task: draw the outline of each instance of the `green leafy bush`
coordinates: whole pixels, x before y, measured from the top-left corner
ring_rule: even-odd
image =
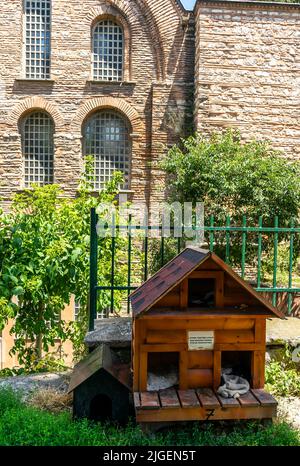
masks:
[[[284,369],[280,362],[273,361],[269,363],[266,367],[266,388],[275,395],[280,396],[300,396],[300,373],[295,369]]]
[[[75,349],[75,354],[80,354],[83,348],[82,344],[88,325],[87,300],[88,296],[90,240],[90,209],[101,204],[116,205],[116,196],[123,177],[119,172],[95,198],[90,192],[91,180],[91,161],[87,160],[86,172],[80,184],[76,199],[66,199],[57,184],[42,187],[36,186],[15,196],[10,214],[0,213],[0,332],[11,318],[14,322],[11,332],[16,335],[13,353],[18,355],[19,362],[28,370],[44,370],[48,365],[42,356],[58,340],[62,341],[71,340]],[[111,237],[99,238],[99,261],[98,280],[104,286],[110,283],[111,249]],[[61,310],[69,303],[72,293],[81,304],[78,322],[67,322],[61,319]],[[115,271],[115,284],[120,285],[127,284],[127,261],[123,262]],[[99,311],[104,310],[108,307],[110,293],[99,291],[98,300]],[[117,236],[116,241],[118,260],[127,250],[127,239]],[[123,294],[115,292],[115,309],[121,306]],[[53,361],[50,357],[48,361],[51,367],[61,365],[59,361]],[[105,218],[107,211],[103,211],[101,215]]]
[[[181,202],[204,202],[207,215],[214,215],[217,221],[224,224],[227,214],[231,216],[233,223],[246,215],[249,223],[254,222],[262,215],[266,226],[273,224],[274,216],[278,214],[280,223],[283,227],[292,218],[298,218],[300,201],[300,163],[286,161],[265,142],[259,141],[254,141],[243,143],[238,133],[229,130],[225,133],[208,136],[198,135],[182,140],[181,145],[175,145],[162,162],[162,166],[170,178],[170,197]]]
[[[244,215],[249,226],[257,226],[261,216],[265,227],[274,226],[274,217],[278,216],[280,227],[289,227],[292,219],[296,222],[299,217],[300,195],[300,162],[288,162],[269,146],[268,142],[258,141],[243,142],[239,133],[229,130],[224,133],[215,133],[210,136],[198,135],[182,140],[180,144],[173,147],[161,163],[168,178],[169,200],[174,201],[195,203],[200,202],[204,203],[206,225],[209,225],[211,216],[213,216],[215,225],[225,226],[229,216],[231,226],[241,226]],[[241,233],[231,234],[230,243],[230,249],[233,262],[240,263],[241,257]],[[255,259],[257,252],[257,234],[247,234],[247,258],[249,263]],[[215,233],[216,253],[224,256],[225,233]],[[263,249],[267,254],[273,247],[273,234],[264,236],[263,241]],[[299,254],[300,244],[299,238],[295,237],[294,250],[295,259]],[[284,242],[287,238],[285,234],[280,234],[279,242]]]
[[[266,366],[266,386],[274,395],[281,396],[300,396],[300,364],[293,361],[292,350],[288,344],[282,351],[278,352],[277,357],[274,357]]]

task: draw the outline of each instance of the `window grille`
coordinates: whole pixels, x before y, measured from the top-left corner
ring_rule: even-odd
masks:
[[[79,316],[80,308],[81,307],[79,302],[75,301],[74,308],[74,320],[77,321],[78,321]]]
[[[124,44],[124,36],[122,27],[110,20],[102,20],[94,27],[92,42],[93,79],[101,81],[122,81],[123,77],[123,66]]]
[[[81,303],[75,300],[74,309],[74,321],[76,321],[76,323],[79,319],[79,315],[81,308]],[[97,313],[97,319],[102,319],[106,317],[106,316],[105,312],[99,312],[101,313]]]
[[[94,174],[95,178],[94,185],[94,190],[102,190],[106,182],[111,179],[114,172],[119,171],[124,174],[125,183],[123,186],[124,190],[128,188],[129,180],[129,169],[131,150],[129,125],[118,113],[111,111],[100,111],[92,115],[88,120],[85,126],[84,133],[84,155],[92,155],[94,159]]]
[[[50,65],[51,33],[51,0],[25,0],[24,4],[25,8],[25,59],[26,79],[50,79]]]
[[[25,176],[24,183],[26,188],[30,187],[34,183],[40,185],[40,186],[53,183],[53,169],[54,147],[53,143],[54,125],[50,116],[43,112],[34,112],[27,117],[24,122],[23,129],[22,139],[24,163]]]

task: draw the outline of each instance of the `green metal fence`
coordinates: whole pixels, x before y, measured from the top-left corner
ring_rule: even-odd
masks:
[[[287,227],[279,227],[278,217],[274,217],[274,226],[263,226],[263,217],[259,218],[257,226],[248,226],[246,217],[243,218],[240,226],[232,225],[229,216],[224,226],[215,225],[214,217],[210,217],[209,225],[202,227],[206,240],[206,247],[220,254],[227,264],[231,265],[235,255],[235,267],[242,278],[247,279],[248,268],[255,277],[255,288],[258,292],[271,294],[273,305],[277,305],[279,296],[286,298],[286,308],[289,315],[293,312],[294,295],[300,294],[300,273],[298,274],[295,266],[300,242],[300,229],[292,219]],[[100,312],[104,317],[115,311],[115,294],[123,291],[127,306],[127,312],[130,313],[129,294],[151,275],[153,271],[149,265],[151,235],[153,231],[159,232],[160,239],[154,241],[159,242],[159,266],[163,266],[170,258],[163,226],[149,226],[131,225],[131,219],[127,226],[117,224],[113,221],[111,225],[105,225],[108,232],[115,233],[110,240],[111,263],[108,286],[98,283],[98,265],[101,245],[97,233],[98,216],[95,209],[91,209],[90,286],[89,294],[90,331],[94,330],[94,321]],[[117,243],[116,237],[123,229],[126,233],[126,254],[127,270],[122,285],[116,285],[115,280]],[[140,232],[143,238],[138,239],[140,247],[143,251],[143,262],[139,280],[133,279],[134,255],[133,239],[131,234],[132,230]],[[109,294],[110,307],[103,313],[103,309],[98,309],[98,295],[100,291]],[[173,255],[180,252],[185,246],[184,237],[173,239]],[[267,258],[271,269],[267,286],[263,277],[263,262]],[[283,247],[283,258],[279,256],[279,251]],[[195,226],[191,226],[194,231],[201,230]],[[174,233],[174,227],[167,230]],[[266,255],[266,243],[268,246]]]

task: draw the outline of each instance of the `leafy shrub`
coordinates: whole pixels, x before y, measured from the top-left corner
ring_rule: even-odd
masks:
[[[111,207],[115,203],[119,185],[122,181],[122,175],[118,172],[97,197],[91,196],[90,189],[90,179],[91,161],[87,159],[86,172],[79,187],[78,196],[74,199],[64,198],[58,185],[51,185],[42,187],[36,186],[16,195],[10,213],[6,214],[0,211],[0,332],[11,318],[14,323],[11,331],[16,337],[12,353],[18,355],[19,364],[24,365],[26,370],[49,370],[61,366],[59,359],[50,356],[46,362],[42,353],[47,353],[57,340],[64,341],[71,340],[77,357],[83,351],[82,342],[88,327],[88,315],[87,306],[88,296],[90,241],[90,208],[104,204]],[[99,258],[98,278],[103,286],[110,284],[111,271],[111,237],[99,238]],[[60,318],[61,312],[74,294],[81,305],[77,322],[67,322]],[[127,263],[124,261],[115,271],[115,285],[127,284]],[[98,293],[98,309],[103,312],[107,309],[111,293],[103,291]],[[127,239],[117,236],[116,243],[119,256],[125,254]],[[120,309],[122,302],[122,293],[115,291],[115,308]],[[98,218],[106,218],[106,210]],[[18,297],[17,302],[11,298]]]
[[[281,396],[300,396],[300,364],[293,361],[291,348],[287,344],[284,349],[280,353],[277,358],[275,358],[266,365],[266,386],[274,395]]]
[[[243,143],[238,133],[229,130],[225,133],[219,134],[215,133],[210,136],[196,135],[183,140],[181,144],[173,147],[163,161],[162,166],[170,177],[171,188],[170,193],[172,199],[182,202],[204,202],[207,214],[214,215],[216,219],[224,223],[227,215],[231,215],[232,220],[240,220],[244,214],[250,223],[256,221],[262,215],[266,226],[273,222],[274,216],[278,215],[282,226],[289,222],[292,217],[296,219],[299,213],[300,197],[300,187],[299,183],[300,169],[299,163],[288,163],[264,141],[254,141]]]
[[[247,224],[253,226],[257,225],[259,217],[262,217],[264,227],[274,226],[274,217],[278,215],[280,227],[289,227],[292,218],[296,222],[299,217],[300,195],[300,162],[288,162],[269,146],[267,142],[259,141],[243,142],[239,133],[229,130],[224,133],[215,133],[210,136],[198,135],[182,140],[180,144],[173,146],[161,164],[168,177],[169,197],[170,201],[189,202],[204,202],[206,224],[210,223],[210,216],[214,217],[215,225],[225,226],[228,215],[233,226],[241,226],[243,216],[246,216]],[[241,240],[241,234],[231,234],[231,255],[234,261],[240,264]],[[250,262],[257,255],[257,234],[248,234],[247,258]],[[225,234],[219,233],[215,235],[217,254],[224,255]],[[265,252],[269,251],[273,245],[273,234],[264,238],[263,247]],[[297,236],[294,246],[295,258],[299,254],[300,242]],[[286,236],[282,233],[278,241],[284,241]]]
[[[284,369],[281,363],[275,361],[269,363],[266,367],[266,386],[274,395],[283,396],[300,396],[300,373],[295,369]]]

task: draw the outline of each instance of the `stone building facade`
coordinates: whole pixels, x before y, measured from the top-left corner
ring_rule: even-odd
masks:
[[[59,183],[67,196],[75,196],[83,167],[84,155],[94,154],[97,179],[95,189],[99,189],[116,168],[123,171],[126,178],[124,189],[128,191],[133,201],[145,203],[153,209],[164,198],[165,182],[158,163],[165,151],[183,136],[196,130],[205,133],[230,127],[239,128],[244,139],[258,138],[267,139],[288,159],[300,159],[300,4],[291,4],[236,1],[198,0],[193,12],[186,12],[179,0],[7,0],[0,3],[0,200],[7,209],[13,195],[36,181],[40,183]],[[14,340],[7,326],[0,336],[0,367],[11,367],[17,362],[8,354]],[[65,311],[64,319],[74,319],[74,302]],[[68,345],[63,351],[70,357],[72,350]]]
[[[29,114],[36,111],[48,114],[54,123],[53,146],[53,181],[60,184],[68,196],[75,194],[83,165],[84,125],[95,112],[101,112],[105,115],[115,114],[123,120],[126,130],[128,157],[130,166],[128,187],[135,201],[145,201],[161,199],[163,187],[157,161],[165,145],[172,145],[184,131],[184,125],[188,115],[192,120],[192,104],[194,44],[193,26],[181,4],[175,0],[76,0],[51,0],[51,37],[50,76],[36,79],[26,76],[26,34],[30,27],[26,26],[27,9],[40,13],[39,5],[46,2],[34,0],[11,0],[0,4],[0,138],[0,195],[7,201],[14,192],[24,188],[24,143],[22,139],[22,130]],[[123,73],[119,78],[109,77],[98,79],[94,78],[92,49],[95,27],[108,21],[120,27],[123,33]],[[107,125],[113,132],[114,121]],[[105,33],[100,34],[100,40],[104,39]],[[111,51],[108,43],[107,54]],[[99,49],[94,55],[100,55]]]
[[[195,102],[196,130],[203,132],[229,127],[238,128],[245,139],[257,138],[270,140],[274,148],[279,149],[288,159],[300,159],[300,5],[295,5],[242,2],[208,2],[198,2],[195,10],[196,24],[196,93]]]
[[[85,154],[90,153],[95,156],[95,169],[98,178],[95,189],[99,189],[116,168],[122,170],[127,177],[124,189],[129,191],[132,200],[154,205],[164,197],[164,181],[158,162],[167,147],[194,130],[207,132],[228,127],[239,127],[244,138],[257,137],[270,140],[288,158],[299,158],[300,127],[299,123],[300,91],[299,38],[300,5],[208,0],[198,0],[194,12],[186,12],[179,0],[43,0],[11,0],[0,5],[0,197],[8,205],[12,195],[35,181],[41,184],[51,182],[59,183],[68,197],[76,193]]]

